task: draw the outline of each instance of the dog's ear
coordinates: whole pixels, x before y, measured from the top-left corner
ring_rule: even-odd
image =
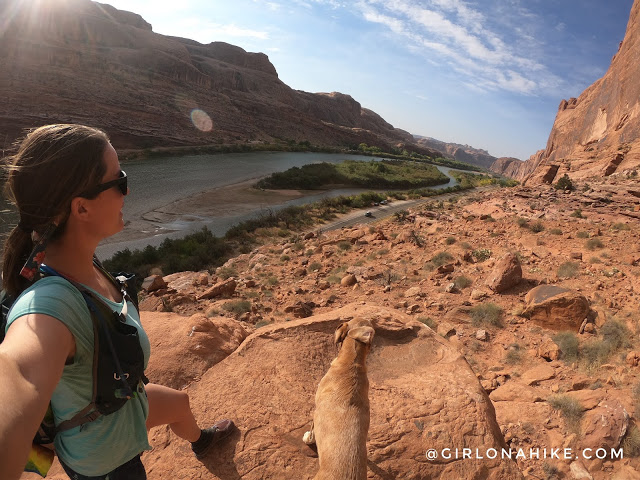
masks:
[[[343,322],[336,330],[334,336],[334,343],[337,344],[342,343],[347,336],[349,330],[349,326],[348,322]]]
[[[362,326],[364,327],[358,327],[349,331],[348,336],[362,343],[371,344],[375,333],[374,329],[370,327]]]

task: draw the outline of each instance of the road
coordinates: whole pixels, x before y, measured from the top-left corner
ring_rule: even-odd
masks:
[[[397,212],[418,206],[433,201],[447,201],[452,198],[459,198],[471,194],[478,193],[500,187],[493,185],[463,191],[461,192],[447,193],[426,198],[422,198],[415,200],[394,200],[391,204],[377,206],[367,207],[367,209],[359,209],[343,216],[337,220],[324,225],[319,229],[315,230],[321,232],[335,230],[360,224],[366,224],[376,222],[393,215]],[[364,214],[366,211],[370,211],[373,215],[367,218]]]

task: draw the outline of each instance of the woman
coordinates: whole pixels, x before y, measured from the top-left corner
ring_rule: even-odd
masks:
[[[146,366],[149,355],[149,341],[141,326],[137,312],[103,271],[93,263],[94,251],[101,240],[122,230],[124,197],[128,194],[126,174],[121,170],[117,154],[103,131],[80,125],[48,125],[29,132],[8,166],[7,188],[19,211],[20,221],[6,240],[3,261],[3,286],[11,294],[19,296],[9,313],[5,339],[0,346],[0,479],[19,478],[28,456],[33,438],[50,402],[57,425],[73,416],[90,402],[92,397],[93,323],[83,295],[67,279],[77,282],[96,294],[116,312],[125,314],[126,323],[137,328]],[[187,393],[150,383],[145,386],[139,383],[139,392],[118,410],[84,425],[59,433],[55,439],[56,452],[67,474],[73,479],[146,479],[139,454],[148,449],[147,429],[168,423],[175,434],[191,442],[194,453],[201,459],[211,446],[232,432],[233,422],[224,420],[205,430],[199,428],[191,411]],[[51,275],[32,283],[33,274],[43,260],[47,267],[62,276]]]

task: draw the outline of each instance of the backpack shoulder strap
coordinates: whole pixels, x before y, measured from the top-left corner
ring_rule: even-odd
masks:
[[[118,375],[124,379],[121,367],[111,340],[108,330],[106,311],[113,313],[110,307],[98,296],[83,285],[62,275],[50,267],[42,264],[41,269],[44,274],[50,276],[58,276],[65,279],[75,287],[82,295],[88,308],[92,320],[94,336],[94,350],[92,364],[92,398],[89,404],[70,419],[61,422],[56,428],[56,433],[68,430],[85,424],[94,421],[102,415],[96,408],[97,388],[98,378],[97,371],[98,367],[99,345],[100,330],[108,342]],[[127,390],[131,390],[128,384],[123,379],[123,384]],[[113,277],[106,272],[109,278],[113,280]]]

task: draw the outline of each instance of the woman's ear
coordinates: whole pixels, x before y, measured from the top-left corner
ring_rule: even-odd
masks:
[[[88,213],[87,204],[86,199],[80,197],[76,197],[71,200],[70,216],[80,220],[84,219]]]

